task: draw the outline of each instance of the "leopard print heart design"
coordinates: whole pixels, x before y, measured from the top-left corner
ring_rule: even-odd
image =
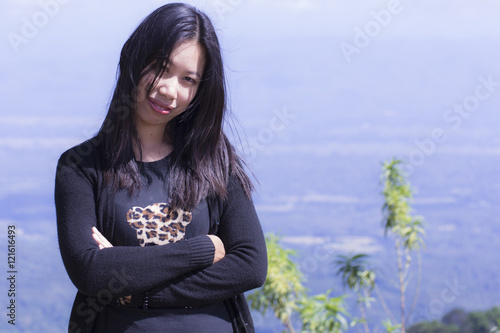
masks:
[[[130,226],[136,230],[140,244],[143,248],[147,244],[153,244],[162,245],[175,242],[184,239],[186,227],[191,221],[192,216],[192,212],[179,209],[172,209],[165,203],[156,203],[145,207],[136,206],[129,210],[127,214],[127,220]]]

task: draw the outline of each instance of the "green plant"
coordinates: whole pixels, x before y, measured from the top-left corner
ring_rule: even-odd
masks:
[[[367,268],[366,262],[367,254],[348,255],[338,255],[335,263],[338,268],[337,275],[341,275],[343,285],[357,294],[357,301],[360,309],[361,317],[360,321],[364,327],[365,333],[369,333],[370,331],[366,318],[366,309],[370,307],[371,303],[375,300],[371,297],[371,292],[375,285],[375,272]]]
[[[248,296],[252,308],[264,315],[271,309],[274,314],[283,324],[287,332],[295,332],[292,321],[292,317],[297,317],[302,321],[302,332],[341,332],[348,327],[347,318],[348,314],[345,309],[344,296],[334,297],[329,297],[329,292],[309,297],[304,286],[304,277],[297,264],[290,259],[295,255],[295,251],[284,249],[279,243],[279,237],[272,235],[266,235],[266,243],[268,255],[268,274],[264,285]]]
[[[391,320],[388,319],[382,322],[382,323],[387,333],[399,332],[401,328],[401,324],[392,324]]]
[[[412,198],[412,190],[406,176],[401,169],[402,161],[394,158],[389,161],[384,163],[382,169],[381,181],[383,185],[384,204],[382,210],[384,214],[384,235],[390,233],[394,236],[397,260],[398,278],[398,284],[400,295],[400,316],[401,332],[405,333],[406,315],[406,293],[409,280],[409,272],[412,259],[411,252],[417,252],[424,243],[422,238],[425,234],[422,218],[412,216],[409,202]],[[408,317],[410,316],[416,301],[419,289],[420,279],[418,281],[412,307],[409,312]]]
[[[279,237],[272,235],[266,235],[266,242],[268,257],[268,272],[266,280],[263,286],[250,295],[248,297],[252,307],[260,312],[264,315],[271,308],[274,314],[285,326],[289,332],[294,332],[291,317],[297,306],[298,300],[305,298],[305,288],[303,285],[304,278],[302,273],[296,264],[291,260],[291,256],[295,256],[295,251],[284,249],[279,245]]]
[[[310,332],[325,333],[329,332],[333,333],[340,332],[347,329],[349,325],[345,317],[347,313],[344,307],[344,300],[345,296],[341,296],[332,298],[328,297],[330,291],[313,297],[308,297],[304,298],[300,301],[298,310],[303,324],[302,328],[303,332]]]

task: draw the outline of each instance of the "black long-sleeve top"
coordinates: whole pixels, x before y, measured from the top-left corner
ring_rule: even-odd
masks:
[[[95,138],[66,151],[60,158],[56,173],[55,196],[59,242],[62,258],[68,274],[78,291],[72,311],[69,332],[98,332],[110,329],[111,322],[132,322],[127,329],[115,327],[115,331],[135,332],[146,328],[153,332],[157,323],[161,327],[185,323],[183,315],[193,313],[189,323],[205,325],[205,332],[212,332],[206,325],[219,325],[218,319],[225,320],[228,314],[224,306],[225,300],[237,297],[249,332],[253,331],[250,314],[242,293],[263,284],[267,270],[267,260],[263,233],[251,199],[246,196],[241,184],[235,176],[231,175],[226,199],[204,200],[192,210],[171,209],[167,203],[168,194],[162,177],[168,176],[168,157],[160,161],[148,163],[137,162],[145,185],[138,194],[129,195],[126,189],[112,192],[110,186],[104,184],[102,166],[97,142]],[[215,249],[207,234],[216,232],[225,245],[226,257],[212,265]],[[115,247],[100,250],[92,237],[92,229],[94,225]],[[118,305],[115,299],[133,294],[132,303],[149,309]],[[134,330],[135,322],[148,323],[142,318],[160,318]],[[214,312],[216,320],[203,321],[204,314]]]

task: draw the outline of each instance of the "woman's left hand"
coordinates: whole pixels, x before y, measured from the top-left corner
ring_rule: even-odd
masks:
[[[98,245],[100,249],[113,247],[113,245],[97,230],[98,229],[94,227],[92,228],[93,234],[92,236]]]

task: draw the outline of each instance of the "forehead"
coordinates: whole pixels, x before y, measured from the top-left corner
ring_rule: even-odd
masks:
[[[205,61],[205,53],[203,47],[196,41],[185,41],[174,48],[171,54],[169,61],[169,65],[172,66],[176,69],[194,73],[199,76],[201,76],[203,72]]]

